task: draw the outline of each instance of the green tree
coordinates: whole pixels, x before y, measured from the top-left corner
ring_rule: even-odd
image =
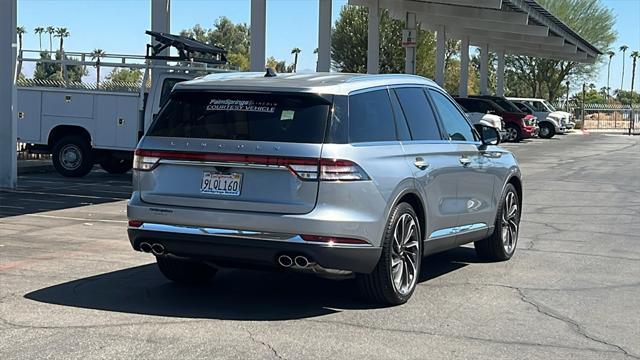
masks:
[[[183,30],[180,34],[208,44],[220,47],[227,51],[227,59],[229,66],[236,68],[242,71],[247,71],[249,68],[249,27],[245,24],[235,24],[226,17],[221,17],[214,22],[212,29],[205,29],[199,24],[190,29]]]
[[[58,63],[53,63],[37,62],[34,74],[34,79],[39,80],[46,80],[58,82],[59,84],[63,84],[64,78],[61,69],[61,65]],[[67,74],[69,82],[81,82],[83,76],[87,75],[85,67],[78,65],[67,65]],[[49,54],[43,51],[40,55],[41,59],[45,60],[50,60]],[[62,55],[58,52],[56,52],[55,57],[56,60],[60,60]],[[78,59],[70,58],[65,55],[65,59],[72,60],[76,60]]]
[[[42,34],[45,32],[45,28],[41,27],[37,27],[34,29],[34,33],[38,35],[39,39],[39,50],[42,51]]]
[[[49,34],[50,45],[49,52],[52,53],[53,51],[52,49],[53,35],[55,32],[55,27],[51,26],[48,26],[45,31],[48,35]]]
[[[96,60],[96,66],[95,64],[96,70],[96,88],[99,89],[100,85],[100,70],[101,58],[105,56],[107,54],[101,49],[94,49],[90,54],[92,60]]]
[[[301,51],[302,50],[296,47],[291,50],[291,54],[294,54],[293,72],[297,72],[298,57]]]
[[[608,60],[607,80],[607,87],[606,85],[607,93],[607,98],[609,98],[610,92],[610,76],[611,64],[612,58],[615,56],[615,52],[614,52],[610,50],[608,52],[607,50]]]
[[[60,40],[59,51],[60,53],[64,53],[64,39],[70,36],[70,32],[66,29],[68,28],[61,27],[57,28],[56,28],[54,37],[58,37]]]
[[[362,73],[366,72],[367,54],[367,19],[368,11],[367,7],[349,6],[343,6],[340,12],[340,18],[336,22],[332,32],[331,47],[333,67],[338,71],[345,72]],[[401,45],[402,30],[404,27],[402,22],[391,18],[387,9],[380,11],[379,24],[380,41],[379,60],[379,73],[399,73],[404,71],[404,50]]]
[[[267,67],[274,69],[276,72],[281,73],[287,72],[288,68],[285,61],[279,61],[272,56],[268,58],[267,57],[266,66]]]
[[[623,105],[627,105],[631,104],[633,98],[634,99],[640,97],[639,93],[634,91],[630,91],[622,90],[619,89],[614,91],[616,98],[616,99],[619,103]]]
[[[630,48],[626,45],[622,45],[619,49],[622,53],[622,68],[621,83],[620,90],[624,90],[624,79],[625,69],[626,51]]]
[[[632,94],[634,91],[636,70],[637,60],[640,56],[640,51],[633,51],[630,56],[631,56],[633,60],[632,65],[632,73],[631,90]],[[631,99],[631,104],[633,104],[634,98]]]
[[[524,56],[508,56],[506,63],[511,75],[510,81],[517,81],[526,93],[520,93],[519,96],[529,96],[544,97],[554,100],[562,94],[563,82],[570,78],[572,83],[579,83],[593,76],[598,70],[600,64],[583,64],[575,62],[546,59]],[[598,0],[538,0],[540,4],[596,47],[600,49],[609,49],[611,45],[617,38],[617,34],[614,29],[615,19],[613,12]]]
[[[110,82],[118,82],[133,83],[137,83],[141,81],[143,74],[140,69],[114,68],[111,73],[107,75],[106,80]]]

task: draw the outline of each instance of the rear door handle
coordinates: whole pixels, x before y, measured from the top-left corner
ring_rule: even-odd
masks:
[[[471,164],[471,160],[468,158],[463,156],[459,158],[459,161],[462,166],[469,166]]]
[[[423,158],[421,157],[416,157],[414,163],[415,166],[421,170],[423,170],[427,169],[430,165],[429,163],[425,162]]]

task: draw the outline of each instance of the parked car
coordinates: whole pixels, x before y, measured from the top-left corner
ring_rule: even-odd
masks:
[[[523,139],[537,135],[538,130],[535,118],[519,111],[516,112],[507,110],[495,102],[489,99],[477,98],[473,96],[468,98],[456,98],[457,102],[466,108],[476,113],[484,113],[496,115],[502,117],[505,123],[505,133],[504,137],[505,141],[517,142]]]
[[[496,261],[511,259],[516,247],[521,212],[522,190],[520,171],[513,154],[499,147],[496,129],[479,125],[474,129],[451,97],[433,82],[418,76],[321,73],[264,76],[255,72],[207,76],[196,80],[179,83],[135,151],[133,192],[127,208],[129,238],[134,250],[155,254],[160,271],[170,280],[188,283],[205,283],[215,275],[217,266],[241,267],[250,266],[309,272],[328,277],[355,277],[362,291],[371,300],[388,304],[402,304],[410,298],[418,281],[423,256],[473,242],[479,256]]]
[[[564,125],[562,120],[553,116],[547,116],[543,118],[538,118],[538,122],[539,130],[538,136],[541,138],[551,138],[557,134],[564,134],[567,130]],[[535,110],[531,106],[531,105],[524,101],[512,100],[515,105],[525,113],[532,115],[536,114]],[[539,115],[544,116],[544,113]]]
[[[547,117],[551,117],[555,119],[560,122],[562,126],[569,130],[573,129],[575,127],[575,123],[573,120],[573,116],[571,113],[557,110],[551,103],[543,99],[535,98],[517,98],[513,97],[511,98],[507,98],[511,101],[516,101],[523,102],[530,106],[534,110],[534,114],[539,120],[544,119]]]

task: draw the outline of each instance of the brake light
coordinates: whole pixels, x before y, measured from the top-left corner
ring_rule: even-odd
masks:
[[[133,167],[134,170],[147,171],[152,170],[156,166],[160,159],[160,157],[150,155],[153,152],[137,149],[134,154]]]
[[[354,181],[369,180],[369,177],[363,169],[355,163],[347,160],[327,159],[320,159],[320,179],[324,181]]]
[[[368,244],[368,242],[363,240],[350,238],[335,237],[329,236],[307,235],[301,235],[302,239],[306,241],[313,242],[319,242],[331,244]]]

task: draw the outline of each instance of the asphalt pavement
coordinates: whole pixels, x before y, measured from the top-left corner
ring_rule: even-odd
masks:
[[[116,176],[97,170],[84,179],[65,179],[53,173],[26,174],[19,177],[19,189],[0,192],[0,359],[52,358],[57,359],[131,358],[146,359],[229,358],[252,359],[462,359],[640,359],[640,137],[576,133],[547,140],[535,139],[505,146],[517,154],[524,176],[524,210],[517,252],[510,262],[488,263],[479,260],[470,246],[426,258],[417,291],[407,305],[385,308],[372,306],[359,300],[352,280],[334,281],[296,274],[224,269],[210,287],[196,288],[180,286],[166,281],[157,269],[152,256],[132,251],[126,235],[126,203],[130,190],[130,175]]]

